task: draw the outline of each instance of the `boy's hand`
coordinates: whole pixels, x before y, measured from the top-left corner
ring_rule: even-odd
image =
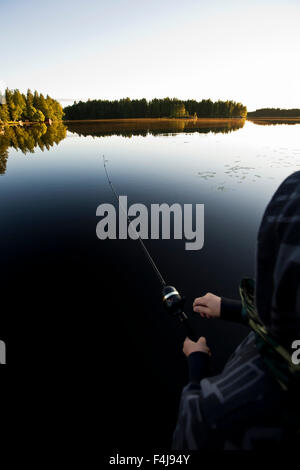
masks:
[[[206,338],[204,337],[200,337],[196,343],[192,341],[187,337],[184,342],[183,347],[183,351],[186,357],[187,357],[192,353],[198,351],[206,353],[210,355],[211,357],[211,352],[209,348],[206,343]]]
[[[202,317],[211,318],[218,318],[220,317],[221,305],[221,297],[215,295],[211,293],[206,293],[203,297],[199,297],[194,300],[193,307],[194,312],[195,312],[199,313]]]

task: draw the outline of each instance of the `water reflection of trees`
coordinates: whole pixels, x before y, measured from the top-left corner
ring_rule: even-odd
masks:
[[[124,137],[141,136],[145,137],[149,134],[154,135],[174,135],[178,133],[192,133],[196,132],[201,133],[228,133],[239,129],[244,126],[245,120],[241,119],[216,120],[211,121],[193,120],[155,120],[125,121],[73,122],[68,122],[68,131],[78,134],[80,136],[87,136],[100,137],[116,135]]]
[[[300,124],[300,118],[285,118],[287,119],[281,118],[276,119],[268,118],[252,118],[252,117],[247,120],[249,120],[255,124],[260,125],[279,125],[286,124],[291,125]]]
[[[55,144],[57,144],[66,137],[67,127],[70,132],[78,134],[80,136],[94,136],[96,137],[116,135],[125,137],[155,135],[175,135],[179,133],[228,133],[239,129],[243,127],[245,121],[241,119],[219,119],[207,121],[201,120],[158,120],[109,121],[95,122],[69,122],[67,126],[60,122],[54,123],[50,126],[43,124],[22,127],[18,126],[6,127],[2,130],[0,128],[0,174],[4,174],[6,170],[6,166],[9,153],[9,148],[19,149],[25,154],[29,152],[33,153],[37,147],[43,151],[48,150]]]
[[[41,124],[23,127],[18,126],[4,127],[0,135],[0,174],[4,174],[6,170],[6,165],[9,152],[8,153],[9,148],[19,149],[25,154],[29,152],[33,153],[37,147],[43,151],[48,150],[55,144],[57,144],[66,137],[66,126],[59,122],[53,124],[50,126],[46,126],[45,124]]]

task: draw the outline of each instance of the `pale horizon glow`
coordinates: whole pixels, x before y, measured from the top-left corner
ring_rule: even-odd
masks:
[[[111,2],[99,0],[53,0],[47,3],[36,0],[2,0],[1,5],[1,37],[6,39],[2,54],[0,81],[11,89],[18,88],[24,93],[29,87],[59,100],[63,105],[72,104],[73,100],[134,98],[175,97],[182,99],[230,99],[242,102],[250,110],[265,107],[300,108],[299,80],[300,70],[300,2],[296,0],[207,0],[153,0],[146,2],[135,0],[115,0]]]

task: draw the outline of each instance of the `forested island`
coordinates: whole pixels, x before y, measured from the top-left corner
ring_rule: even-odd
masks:
[[[63,109],[59,102],[48,95],[45,97],[36,91],[32,92],[28,89],[26,95],[22,93],[17,89],[13,90],[6,89],[4,95],[0,94],[0,122],[4,123],[31,122],[60,121],[63,119],[64,114]]]
[[[292,118],[299,117],[300,119],[300,109],[295,108],[291,109],[271,108],[262,108],[256,110],[252,112],[248,112],[248,113],[247,117],[252,118],[250,117],[255,117],[259,118],[268,117],[272,118],[276,117],[281,118],[279,117],[286,118]]]
[[[89,120],[158,118],[175,119],[219,118],[223,119],[268,118],[300,118],[300,109],[263,108],[247,113],[247,107],[241,103],[230,100],[225,101],[219,100],[214,102],[210,99],[198,101],[193,99],[183,100],[168,97],[161,99],[155,98],[149,101],[145,99],[134,99],[126,98],[118,100],[90,100],[75,102],[63,109],[58,101],[50,97],[29,89],[26,94],[22,93],[17,89],[11,91],[7,88],[2,95],[0,91],[0,124],[45,122],[68,120]]]
[[[80,101],[64,108],[65,120],[86,120],[109,119],[160,118],[173,118],[177,119],[186,118],[246,118],[247,114],[247,108],[243,104],[232,101],[218,101],[214,102],[210,99],[200,101],[192,100],[181,100],[169,97],[162,99],[155,98],[149,101],[145,99],[134,99],[126,98],[112,101],[106,100],[89,100],[85,102]]]

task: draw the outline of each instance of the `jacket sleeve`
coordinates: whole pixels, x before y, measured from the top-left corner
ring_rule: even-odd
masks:
[[[189,382],[182,392],[176,427],[173,436],[173,441],[172,448],[175,450],[197,450],[203,448],[210,448],[211,442],[214,442],[211,438],[211,429],[205,421],[202,413],[201,406],[202,397],[200,382],[203,378],[209,376],[210,366],[210,357],[205,352],[194,352],[188,356]]]
[[[205,402],[200,385],[201,380],[210,375],[210,357],[205,353],[197,351],[189,355],[188,359],[189,377],[189,382],[184,388],[182,392],[176,427],[173,436],[173,440],[172,449],[178,450],[221,449],[221,446],[219,433],[208,424],[205,418],[202,408]],[[220,318],[227,321],[231,321],[240,323],[244,323],[242,315],[242,302],[223,297],[221,301],[221,313]]]
[[[209,376],[210,366],[210,356],[206,353],[199,351],[195,352],[191,353],[188,357],[189,380],[190,383],[199,383],[202,378]]]
[[[234,322],[239,323],[245,323],[245,322],[242,316],[242,302],[239,300],[235,300],[223,297],[221,299],[221,308],[220,317],[222,320]]]
[[[210,449],[214,440],[212,437],[212,430],[205,420],[202,410],[201,404],[203,400],[200,383],[198,384],[189,383],[182,392],[176,427],[173,435],[172,450],[189,450]]]

